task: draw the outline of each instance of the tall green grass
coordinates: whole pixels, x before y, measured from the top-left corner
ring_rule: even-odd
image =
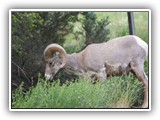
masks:
[[[22,87],[23,85],[16,91],[12,93],[12,97],[13,101],[12,104],[12,108],[129,108],[134,105],[139,105],[142,103],[143,97],[142,99],[143,88],[142,84],[136,79],[135,79],[133,75],[129,74],[129,75],[118,77],[112,77],[107,80],[97,82],[94,84],[90,81],[85,78],[80,78],[73,82],[69,82],[66,84],[60,85],[60,81],[48,82],[50,81],[45,81],[39,78],[39,81],[36,87],[30,88],[29,92],[23,93],[22,91]]]

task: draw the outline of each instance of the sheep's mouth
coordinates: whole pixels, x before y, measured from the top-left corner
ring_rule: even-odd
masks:
[[[45,79],[48,80],[53,80],[54,76],[54,74],[49,75],[51,74],[45,74]]]

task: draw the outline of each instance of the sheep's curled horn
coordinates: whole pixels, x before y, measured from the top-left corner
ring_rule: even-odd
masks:
[[[61,55],[63,59],[63,61],[60,67],[61,68],[63,68],[66,63],[66,56],[67,58],[66,54],[66,50],[65,52],[64,48],[57,44],[53,43],[53,44],[48,45],[44,51],[44,60],[46,61],[51,58],[52,58],[54,53],[57,52],[59,52]]]

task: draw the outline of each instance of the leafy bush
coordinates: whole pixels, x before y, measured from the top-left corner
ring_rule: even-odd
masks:
[[[29,92],[23,93],[22,90],[22,86],[18,89],[12,93],[12,97],[13,101],[12,104],[12,108],[129,108],[134,105],[140,105],[142,102],[142,98],[143,88],[141,83],[136,79],[135,79],[133,75],[130,74],[125,76],[119,77],[112,77],[105,81],[100,81],[93,84],[88,80],[85,78],[80,78],[73,82],[69,82],[65,84],[61,85],[60,84],[59,80],[53,82],[45,81],[44,80],[39,78],[39,81],[36,87],[30,88]]]

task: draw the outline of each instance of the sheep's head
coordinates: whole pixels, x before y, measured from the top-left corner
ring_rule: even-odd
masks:
[[[44,59],[46,63],[45,74],[46,79],[50,79],[49,80],[53,79],[54,75],[62,68],[65,66],[66,62],[66,52],[60,45],[56,44],[51,44],[49,45],[48,45],[44,51]]]

